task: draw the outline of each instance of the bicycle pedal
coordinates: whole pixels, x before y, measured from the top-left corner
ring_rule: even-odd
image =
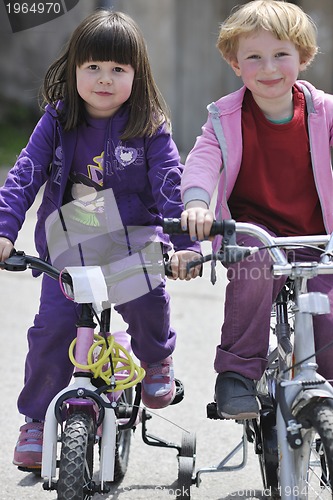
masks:
[[[216,402],[210,402],[212,403],[208,403],[206,409],[206,414],[207,418],[217,420],[233,420],[235,423],[242,424],[244,423],[244,419],[242,420],[236,419],[234,420],[232,419],[219,416],[217,412],[217,406]]]
[[[182,382],[178,379],[175,379],[176,391],[175,396],[172,402],[171,401],[171,405],[174,405],[180,403],[184,398],[184,386]]]
[[[206,409],[206,414],[207,418],[217,420],[224,420],[224,418],[219,416],[217,412],[217,406],[216,402],[210,402],[212,403],[208,403]]]
[[[23,472],[31,473],[36,475],[37,476],[41,476],[41,467],[28,467],[18,466],[17,469]]]

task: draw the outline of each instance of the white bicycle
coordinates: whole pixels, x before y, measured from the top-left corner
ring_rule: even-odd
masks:
[[[241,421],[243,432],[241,442],[216,466],[199,469],[192,479],[192,484],[200,485],[202,473],[229,472],[246,466],[248,441],[254,442],[255,450],[259,457],[265,495],[275,499],[291,500],[302,499],[332,499],[333,465],[333,386],[317,373],[317,368],[313,326],[313,315],[326,314],[330,311],[328,296],[318,292],[308,293],[307,281],[319,274],[333,274],[333,235],[285,237],[273,237],[263,229],[252,224],[228,220],[221,222],[214,222],[211,234],[224,236],[222,246],[219,253],[205,256],[195,264],[213,260],[228,263],[237,262],[262,249],[267,249],[273,259],[272,272],[274,276],[289,276],[288,281],[275,302],[272,311],[272,332],[276,337],[276,346],[269,355],[267,367],[262,379],[258,382],[257,393],[261,408],[259,419]],[[310,246],[321,249],[320,262],[289,262],[282,249]],[[244,233],[255,237],[263,243],[262,247],[251,247],[237,246],[235,233]],[[166,219],[163,229],[170,234],[182,232],[179,219]],[[218,419],[215,401],[207,406],[207,418]],[[237,452],[242,452],[242,462],[237,465],[227,465]],[[333,340],[324,349],[333,348]]]
[[[110,307],[106,307],[98,315],[92,303],[81,302],[81,314],[77,324],[77,335],[69,349],[69,356],[74,366],[73,381],[55,396],[48,407],[44,423],[43,440],[42,467],[37,469],[20,469],[42,476],[44,490],[56,490],[58,500],[88,500],[97,493],[105,494],[110,492],[111,485],[120,481],[126,473],[129,455],[132,432],[138,424],[142,424],[142,439],[146,445],[177,449],[179,463],[186,463],[186,472],[181,468],[179,475],[179,499],[188,498],[187,493],[194,468],[195,454],[195,435],[184,430],[180,445],[162,439],[147,432],[147,422],[152,416],[141,406],[141,382],[146,372],[132,360],[126,332],[110,333]],[[28,269],[38,270],[59,281],[59,285],[67,296],[73,288],[74,276],[66,271],[60,271],[50,264],[36,257],[27,255],[23,252],[16,252],[0,265],[1,269],[18,272]],[[102,276],[99,268],[93,269],[107,286],[143,272],[143,264],[121,270],[107,277]],[[169,270],[163,259],[144,263],[144,272],[154,275],[162,275]],[[178,403],[184,398],[183,384],[176,379],[176,395],[172,404]],[[94,455],[99,457],[98,475],[94,470],[97,466]],[[85,272],[85,268],[75,268],[75,274]],[[99,330],[95,332],[97,325]]]

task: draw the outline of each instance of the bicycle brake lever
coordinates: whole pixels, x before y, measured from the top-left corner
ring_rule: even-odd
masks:
[[[204,257],[201,256],[201,257],[196,260],[187,263],[186,269],[187,273],[189,273],[191,269],[198,266],[198,265],[202,266],[200,268],[199,276],[202,277],[203,271],[203,267],[202,265],[204,261],[205,263]]]
[[[241,261],[255,252],[253,252],[251,247],[243,247],[236,245],[226,245],[223,249],[223,262],[228,264],[232,263],[236,263]]]

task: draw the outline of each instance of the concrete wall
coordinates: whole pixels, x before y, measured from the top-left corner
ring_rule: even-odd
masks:
[[[171,110],[175,139],[181,151],[186,154],[193,144],[207,115],[206,105],[223,95],[238,88],[241,83],[221,58],[215,45],[220,23],[235,5],[247,2],[238,0],[80,0],[79,4],[70,12],[58,19],[41,26],[19,33],[11,34],[9,24],[2,10],[4,6],[0,4],[0,65],[1,69],[0,92],[10,98],[17,98],[31,106],[35,105],[39,87],[47,67],[59,52],[60,48],[76,25],[99,4],[111,5],[114,9],[125,11],[135,19],[143,31],[147,44],[155,79]],[[328,92],[333,92],[333,3],[327,0],[301,0],[297,2],[314,18],[318,26],[318,38],[321,51],[312,66],[301,76]]]
[[[207,114],[206,107],[211,101],[218,98],[223,94],[236,88],[239,83],[227,66],[222,60],[215,46],[220,21],[227,16],[231,8],[236,4],[235,0],[135,0],[117,0],[112,2],[115,7],[128,13],[137,20],[145,36],[155,79],[170,108],[173,125],[174,136],[180,150],[186,154],[190,149],[200,131]]]

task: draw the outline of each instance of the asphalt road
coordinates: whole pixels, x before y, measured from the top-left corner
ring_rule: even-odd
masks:
[[[173,325],[178,333],[178,344],[174,356],[176,375],[185,385],[185,398],[180,404],[155,412],[148,428],[149,432],[173,443],[180,444],[182,433],[186,430],[197,434],[197,454],[195,470],[218,464],[240,440],[242,429],[240,425],[230,421],[211,421],[206,418],[206,404],[212,400],[215,380],[213,361],[222,319],[225,276],[221,267],[218,273],[218,283],[214,286],[209,282],[209,264],[203,277],[189,282],[169,281],[168,288],[171,295]],[[24,361],[27,348],[26,332],[38,307],[40,280],[32,278],[29,271],[15,274],[3,271],[0,275],[1,305],[1,406],[0,419],[1,427],[0,476],[0,500],[56,500],[56,493],[43,491],[41,480],[30,474],[19,472],[11,462],[13,451],[23,417],[17,413],[16,400],[22,385]],[[175,497],[178,469],[177,450],[147,446],[141,439],[141,425],[133,436],[128,470],[124,480],[107,495],[95,495],[96,500],[166,499]],[[191,488],[191,499],[196,500],[219,500],[267,498],[262,490],[258,460],[253,451],[253,445],[249,444],[249,456],[246,466],[241,471],[204,474],[200,486]],[[16,248],[33,254],[33,233],[36,205],[28,213],[25,225],[21,232]],[[120,318],[114,315],[114,329],[118,330],[122,323]],[[237,455],[231,464],[240,463],[242,457]],[[209,244],[203,248],[208,251]]]

